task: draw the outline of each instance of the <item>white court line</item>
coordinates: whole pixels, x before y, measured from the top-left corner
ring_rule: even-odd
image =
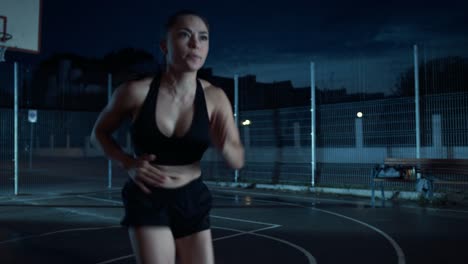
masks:
[[[288,205],[292,205],[298,207],[306,208],[326,213],[346,219],[360,224],[371,229],[375,231],[381,235],[386,239],[388,240],[395,250],[398,258],[398,263],[401,264],[406,264],[404,252],[403,251],[396,241],[390,236],[383,231],[371,225],[359,220],[341,214],[326,210],[310,207],[305,206],[298,204],[283,202],[270,201],[254,198],[255,200],[260,201],[271,203],[283,204]],[[228,197],[225,198],[229,199]]]
[[[59,211],[72,213],[83,216],[89,216],[103,219],[107,220],[116,221],[120,221],[120,218],[102,215],[94,213],[89,212],[79,211],[75,209],[59,207],[50,207],[52,208]],[[41,205],[39,204],[31,202],[27,203],[29,204],[34,205]]]
[[[281,202],[277,202],[267,201],[264,200],[265,202],[281,204],[285,204],[302,207],[311,209],[324,212],[350,220],[363,225],[377,232],[382,235],[390,242],[397,252],[399,264],[404,264],[405,260],[404,253],[399,246],[391,237],[381,230],[366,223],[353,218],[329,211],[295,204]],[[271,194],[267,194],[250,192],[243,192],[247,193],[267,196],[271,196]],[[92,214],[84,214],[87,215],[108,219],[108,217],[104,217],[100,215]],[[99,199],[104,200],[115,203],[117,201],[105,199]],[[73,211],[71,211],[75,213],[82,214],[84,213]],[[292,196],[277,195],[277,196],[290,197]],[[303,197],[299,197],[297,198],[307,199]],[[61,198],[59,197],[50,197],[53,198]],[[324,199],[318,198],[322,201]],[[226,199],[232,199],[231,197]],[[114,220],[116,218],[110,218]],[[33,198],[29,200],[34,200]],[[335,201],[340,201],[339,199]],[[258,198],[257,200],[261,201]],[[85,198],[85,196],[81,197]],[[227,197],[222,197],[225,198]],[[95,198],[98,199],[100,198]],[[238,219],[241,220],[243,219]]]
[[[326,210],[308,207],[292,203],[267,201],[255,198],[258,201],[262,201],[270,203],[282,204],[291,205],[298,207],[308,208],[330,214],[350,220],[365,226],[373,230],[381,235],[392,245],[396,252],[398,259],[398,264],[406,264],[405,256],[403,251],[396,241],[390,236],[383,231],[371,225],[359,220],[343,215]],[[218,218],[252,223],[270,225],[275,225],[273,224],[246,220],[242,219],[238,219],[218,216],[211,216]],[[98,200],[111,202],[115,203],[117,201],[105,199],[100,199]],[[233,197],[226,197],[220,196],[218,197],[231,200]],[[89,198],[93,199],[93,197],[81,196],[84,198]]]
[[[390,236],[383,231],[371,225],[364,222],[344,215],[330,211],[316,208],[311,208],[311,209],[333,215],[344,218],[348,220],[353,221],[360,224],[365,226],[373,230],[381,235],[389,241],[394,248],[396,252],[398,259],[398,263],[400,264],[404,264],[406,263],[405,259],[405,255],[403,251],[397,242]]]
[[[130,254],[130,255],[123,256],[116,258],[104,261],[103,261],[95,264],[104,264],[113,263],[113,262],[125,259],[131,258],[135,256],[134,254]]]
[[[276,197],[280,197],[293,198],[310,201],[312,199],[319,201],[323,201],[343,203],[352,204],[365,205],[369,205],[371,202],[361,201],[349,201],[345,200],[328,198],[306,197],[290,195],[274,194],[275,198]],[[433,208],[429,207],[423,208],[415,206],[405,205],[400,205],[400,208],[419,209],[423,209],[446,212],[468,213],[468,210],[445,209],[441,208]],[[263,196],[272,196],[273,194],[269,193],[260,193],[251,191],[229,190],[217,189],[213,189],[217,192],[233,193],[250,194],[258,195]],[[116,192],[121,190],[117,188],[113,189],[109,192]],[[99,191],[94,193],[100,193]]]
[[[116,221],[120,221],[120,218],[110,216],[102,215],[90,212],[80,211],[75,209],[60,207],[50,207],[52,208],[59,211],[72,213],[83,216],[87,216],[104,219],[107,220]],[[29,202],[29,204],[35,205],[39,205],[37,203]]]
[[[221,227],[217,226],[213,226],[213,228],[219,229],[232,231],[239,232],[239,233],[231,235],[228,235],[226,236],[213,239],[213,241],[217,241],[222,240],[229,238],[240,236],[248,234],[252,234],[252,233],[270,229],[272,229],[280,227],[279,225],[275,225],[277,226],[272,226],[258,229],[250,231],[244,231],[236,229]]]
[[[115,226],[101,227],[90,227],[84,228],[66,229],[49,232],[36,235],[33,235],[21,237],[0,241],[0,245],[8,243],[15,242],[28,239],[48,236],[56,234],[72,232],[81,231],[91,231],[109,229],[114,228],[118,228],[122,227],[119,225],[117,226],[113,225]]]
[[[250,223],[263,225],[278,226],[282,226],[280,225],[270,223],[255,221],[242,219],[234,218],[225,217],[221,216],[211,215],[209,216],[216,218],[229,220],[234,221],[236,221]]]
[[[108,202],[120,205],[122,205],[124,204],[120,201],[113,200],[111,199],[99,198],[83,195],[77,195],[76,197],[88,199],[98,201],[104,202]]]
[[[309,264],[317,264],[316,260],[310,252],[299,246],[288,241],[278,238],[262,234],[255,233],[253,233],[258,231],[256,231],[248,231],[250,232],[245,232],[249,235],[259,236],[262,237],[280,242],[288,245],[300,251],[305,255],[308,260]],[[219,227],[217,228],[222,229],[234,231],[243,232],[244,231],[228,228]],[[223,239],[225,237],[222,237],[218,239],[214,239],[214,241]]]
[[[10,202],[27,202],[32,201],[51,200],[64,198],[67,198],[80,196],[82,195],[71,194],[65,195],[57,194],[55,195],[49,195],[45,197],[35,198],[25,198],[25,199],[14,197],[13,200],[7,200]],[[95,192],[91,192],[86,194],[100,194],[103,192],[97,191]],[[4,202],[6,201],[1,201]]]
[[[260,230],[246,231],[247,232],[234,229],[229,228],[225,228],[213,226],[210,228],[219,229],[223,229],[237,232],[241,232],[233,235],[229,235],[222,237],[220,237],[212,240],[214,241],[212,242],[224,239],[238,236],[248,234],[252,232],[254,232],[266,229],[267,228],[258,229]],[[101,262],[100,262],[96,264],[106,264],[111,263],[116,261],[125,259],[130,258],[136,256],[133,254],[129,255],[119,257]],[[273,227],[268,227],[268,229],[271,228]]]
[[[52,196],[50,197],[34,198],[25,199],[21,199],[9,200],[12,202],[27,202],[34,201],[51,200],[63,198],[67,198],[71,196]]]
[[[87,216],[99,218],[107,220],[115,221],[119,222],[121,220],[119,217],[115,217],[103,215],[98,214],[89,212],[74,210],[76,209],[64,208],[55,208],[56,210],[73,213],[82,216]]]
[[[263,222],[249,220],[243,219],[226,217],[220,216],[210,215],[210,217],[218,218],[227,220],[244,222],[264,225],[268,225],[270,226],[250,231],[245,231],[229,228],[214,226],[210,227],[216,229],[221,229],[239,232],[239,233],[213,239],[213,242],[243,235],[254,235],[277,241],[288,245],[301,251],[307,258],[310,264],[316,264],[316,260],[308,251],[301,247],[288,241],[266,235],[259,234],[255,233],[261,231],[281,227],[281,225]],[[96,198],[82,195],[76,196],[78,197],[100,201],[113,203],[118,204],[122,204],[122,202],[117,201],[109,199]],[[98,264],[106,264],[125,259],[129,258],[134,257],[134,253],[130,255],[127,255],[97,263]]]
[[[292,247],[298,250],[304,254],[308,260],[308,264],[315,264],[317,263],[314,257],[308,251],[301,247],[288,241],[274,237],[262,234],[255,233],[263,230],[276,228],[280,226],[273,226],[254,230],[250,231],[244,231],[236,229],[214,226],[211,228],[239,232],[236,234],[230,235],[217,238],[213,239],[213,243],[214,242],[226,239],[243,235],[252,235],[261,237],[283,243]],[[123,256],[116,258],[97,263],[95,264],[108,264],[117,261],[134,257],[136,255],[133,254],[129,255]]]
[[[235,221],[250,223],[264,225],[275,226],[279,226],[279,225],[271,223],[262,222],[249,220],[236,218],[224,217],[225,216],[210,215],[210,217]],[[78,197],[83,198],[100,201],[104,202],[108,202],[122,205],[123,203],[118,201],[112,200],[111,199],[97,198],[81,195],[80,195],[76,197]]]

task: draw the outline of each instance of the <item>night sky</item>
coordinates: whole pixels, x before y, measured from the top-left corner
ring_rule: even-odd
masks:
[[[161,58],[158,46],[160,31],[167,17],[176,10],[183,8],[193,9],[206,16],[210,24],[210,52],[206,65],[213,68],[215,74],[225,76],[255,74],[259,81],[276,81],[291,80],[296,87],[309,85],[309,61],[316,61],[318,83],[332,79],[336,82],[350,82],[350,75],[357,75],[348,69],[362,68],[368,83],[378,82],[373,71],[398,71],[411,64],[413,44],[427,46],[432,53],[440,56],[455,55],[468,56],[468,1],[375,1],[330,0],[326,1],[211,1],[99,0],[64,1],[60,0],[43,0],[42,27],[42,50],[40,55],[27,55],[27,59],[40,60],[58,52],[70,52],[89,57],[101,57],[110,52],[129,47],[144,49]],[[348,88],[355,91],[363,91],[362,81],[354,79]],[[364,91],[378,91],[389,87],[368,84]],[[395,78],[389,72],[378,80]]]

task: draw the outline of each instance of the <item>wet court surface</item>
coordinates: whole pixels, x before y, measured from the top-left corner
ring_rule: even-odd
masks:
[[[216,263],[220,264],[239,263],[281,263],[294,264],[323,263],[466,263],[468,239],[468,210],[464,208],[438,209],[425,208],[409,204],[389,205],[385,208],[370,208],[368,199],[281,193],[269,191],[221,188],[208,184],[213,192],[214,204],[211,217]],[[120,190],[57,196],[0,196],[0,264],[18,263],[135,263],[126,231],[119,224],[123,211],[120,199]]]

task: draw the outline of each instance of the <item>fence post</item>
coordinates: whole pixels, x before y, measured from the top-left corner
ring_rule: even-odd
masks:
[[[112,187],[112,163],[111,159],[108,159],[108,189],[111,189]],[[112,91],[112,75],[110,72],[108,75],[107,91],[108,89],[108,103],[111,99]]]
[[[18,173],[18,135],[19,131],[18,126],[18,63],[14,61],[14,159],[14,194],[18,196],[18,180],[19,182]]]
[[[416,158],[420,158],[420,113],[419,100],[420,102],[419,93],[419,75],[418,54],[418,49],[417,45],[414,45],[413,53],[414,59],[414,67],[415,97],[415,111],[416,133]],[[417,179],[421,178],[420,177],[420,173],[417,173]]]
[[[236,73],[234,76],[234,119],[236,126],[237,128],[238,126],[238,91],[239,93],[238,84],[238,76]],[[234,178],[234,182],[238,183],[239,172],[236,168]]]
[[[310,108],[311,114],[311,186],[314,187],[315,185],[315,177],[316,163],[316,159],[315,152],[316,154],[315,137],[316,123],[315,117],[316,113],[315,109],[316,105],[315,104],[316,100],[315,95],[315,66],[314,62],[311,62],[310,65],[311,90],[311,110]]]

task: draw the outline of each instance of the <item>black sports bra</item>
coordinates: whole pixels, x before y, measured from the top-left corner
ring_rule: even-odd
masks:
[[[168,137],[161,133],[156,124],[156,105],[160,81],[160,75],[156,75],[150,85],[150,89],[147,95],[137,118],[130,128],[135,153],[138,157],[143,154],[152,154],[156,155],[155,164],[166,165],[188,165],[200,160],[210,143],[209,130],[209,120],[203,88],[199,80],[197,80],[197,84],[194,102],[194,110],[193,119],[190,127],[186,134],[181,137],[174,136]]]

